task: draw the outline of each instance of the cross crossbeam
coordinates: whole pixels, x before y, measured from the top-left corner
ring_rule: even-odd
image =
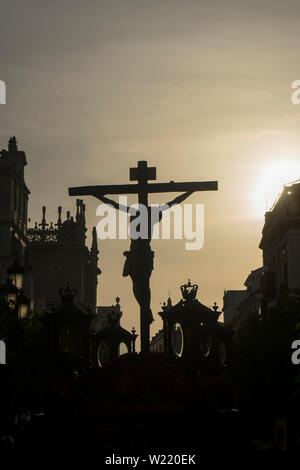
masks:
[[[171,192],[194,191],[214,191],[218,190],[218,181],[206,181],[204,182],[181,182],[159,183],[147,183],[143,186],[143,190],[147,193],[160,193]],[[96,197],[99,195],[111,194],[109,195],[120,194],[138,194],[141,190],[140,184],[125,184],[121,185],[103,185],[89,186],[73,187],[69,188],[69,196],[85,196],[90,195]]]

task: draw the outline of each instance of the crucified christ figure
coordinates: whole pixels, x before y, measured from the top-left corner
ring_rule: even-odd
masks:
[[[162,205],[156,206],[144,206],[143,209],[146,210],[146,220],[144,220],[146,227],[143,227],[137,224],[135,230],[135,235],[137,232],[143,235],[138,237],[133,236],[132,227],[137,218],[143,215],[143,211],[138,209],[134,209],[116,202],[102,195],[96,195],[103,203],[110,205],[119,210],[125,211],[130,214],[130,227],[131,239],[130,250],[123,253],[126,258],[123,270],[123,276],[125,277],[129,275],[132,279],[134,295],[141,309],[141,312],[149,325],[153,320],[152,312],[150,306],[151,297],[150,284],[150,279],[153,268],[153,263],[154,253],[151,249],[150,245],[155,224],[161,221],[162,217],[162,212],[182,202],[194,192],[189,191],[177,197],[171,201]],[[141,220],[143,224],[142,216]]]

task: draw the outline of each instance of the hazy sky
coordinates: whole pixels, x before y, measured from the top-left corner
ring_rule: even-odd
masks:
[[[134,0],[86,0],[20,1],[9,0],[0,2],[0,78],[7,84],[7,105],[0,105],[0,147],[6,147],[9,136],[16,135],[21,149],[27,154],[26,182],[31,192],[29,213],[33,221],[40,217],[41,205],[46,204],[49,218],[55,219],[57,205],[74,212],[75,200],[66,194],[69,186],[128,182],[128,169],[142,159],[157,167],[158,181],[218,179],[220,190],[215,193],[195,193],[190,202],[205,204],[205,245],[201,251],[184,251],[184,241],[154,241],[155,267],[152,277],[153,313],[158,312],[170,289],[173,302],[179,300],[179,285],[189,278],[199,284],[199,300],[210,305],[216,300],[222,307],[223,289],[239,289],[251,270],[261,266],[261,254],[258,248],[266,199],[270,204],[283,183],[300,177],[300,107],[291,103],[291,82],[300,78],[300,5],[298,1]],[[137,307],[132,295],[130,278],[122,278],[123,252],[130,243],[125,241],[102,241],[100,247],[100,266],[103,272],[99,282],[98,304],[110,305],[119,294],[124,313],[123,326],[139,328]],[[96,210],[97,200],[85,198],[89,228],[97,224]],[[154,202],[170,200],[170,194],[153,197]],[[152,328],[152,334],[162,325],[158,318]]]

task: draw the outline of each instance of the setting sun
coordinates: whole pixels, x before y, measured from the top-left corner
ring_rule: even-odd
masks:
[[[254,196],[253,198],[257,215],[262,218],[266,211],[270,210],[277,197],[281,193],[283,186],[300,179],[300,163],[293,160],[283,160],[272,163],[262,171],[258,180],[258,184],[255,190]]]

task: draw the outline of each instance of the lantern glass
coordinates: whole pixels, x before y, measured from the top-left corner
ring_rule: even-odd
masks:
[[[21,273],[10,273],[9,275],[9,279],[11,280],[13,285],[18,289],[22,289],[23,283],[23,274]]]
[[[99,345],[97,354],[98,364],[101,367],[108,362],[109,362],[110,358],[110,350],[108,345],[105,341],[101,341]]]
[[[22,289],[23,284],[24,272],[24,268],[21,266],[19,264],[16,260],[14,263],[7,271],[9,278],[17,289]]]
[[[120,356],[126,354],[128,354],[129,353],[127,345],[123,342],[121,342],[119,346],[119,354]]]
[[[16,273],[15,278],[15,287],[18,289],[22,289],[23,285],[23,273]]]
[[[10,273],[8,277],[8,279],[11,281],[12,285],[16,286],[15,285],[16,281],[15,277],[15,273]]]
[[[18,314],[19,318],[25,318],[27,316],[28,308],[28,304],[26,303],[27,304],[23,303],[20,303],[18,307]]]
[[[172,328],[171,335],[171,342],[174,354],[178,357],[181,357],[183,353],[184,341],[184,337],[183,330],[180,323],[175,323]]]
[[[208,357],[211,351],[211,346],[212,340],[211,333],[208,327],[202,323],[201,322],[200,329],[200,342],[199,340],[201,355],[205,357]]]

